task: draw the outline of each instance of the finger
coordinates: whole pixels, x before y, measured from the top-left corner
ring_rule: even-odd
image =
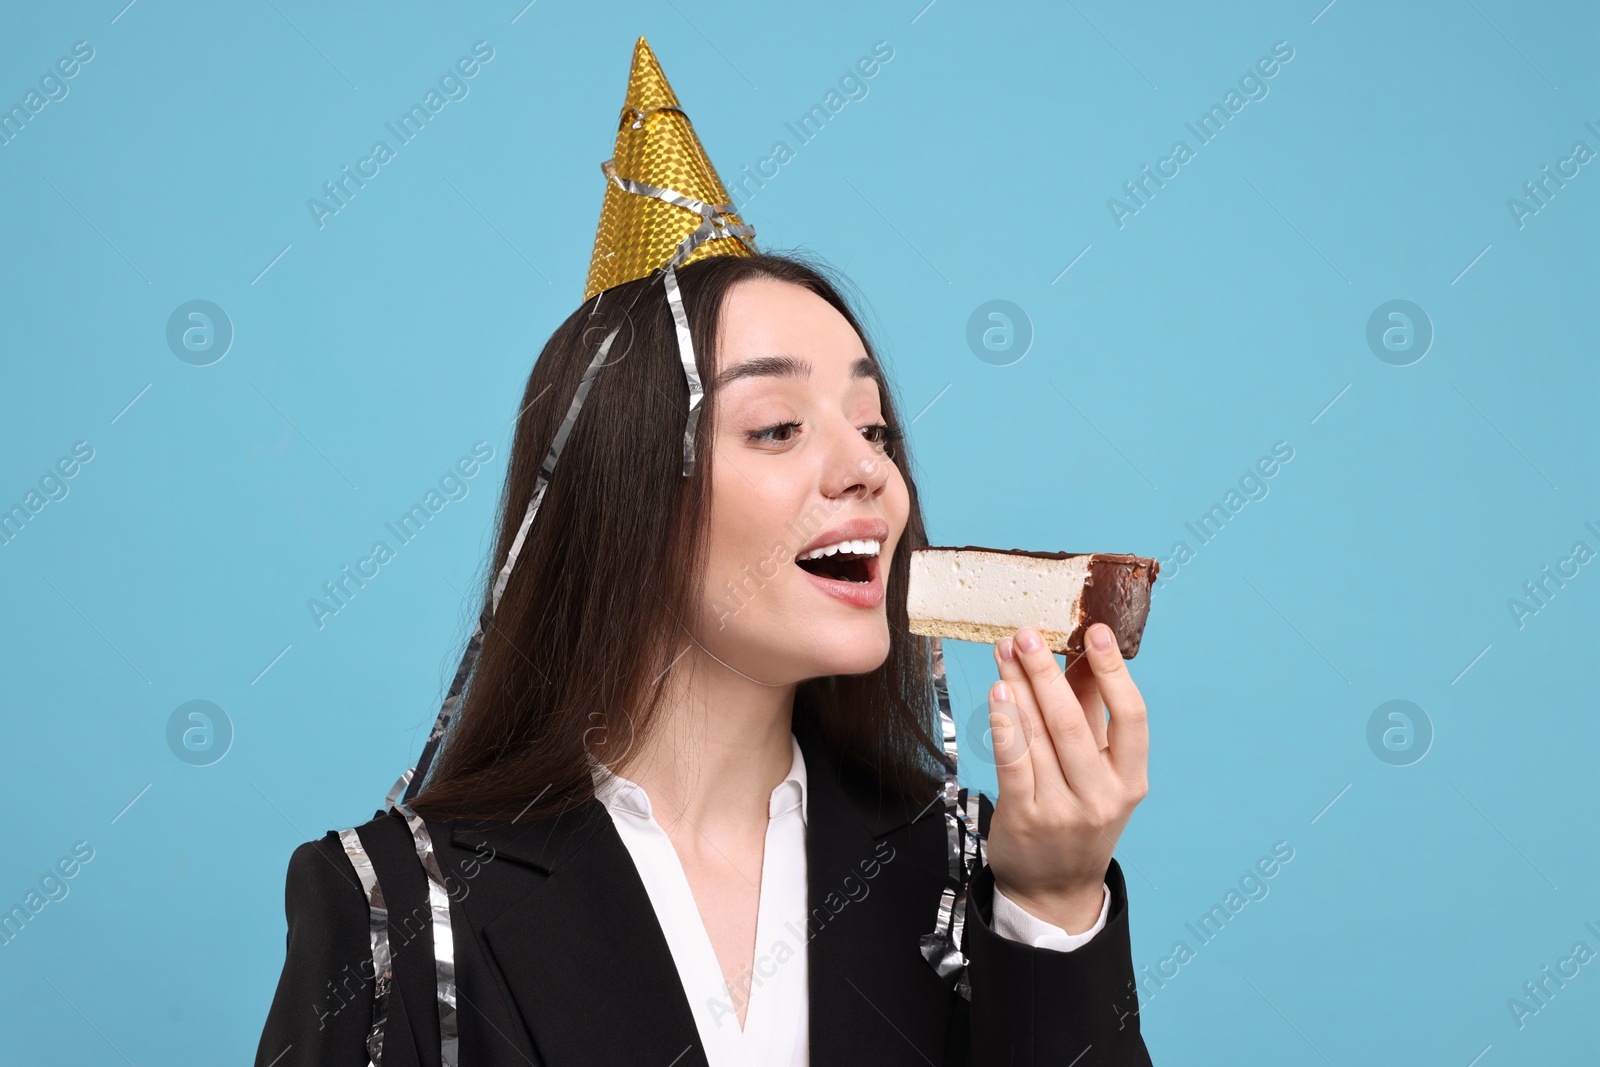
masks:
[[[1097,748],[1103,752],[1107,746],[1105,707],[1087,657],[1081,654],[1069,658],[1066,676],[1095,736]]]
[[[1080,795],[1090,795],[1108,781],[1109,773],[1101,757],[1092,729],[1054,654],[1044,642],[1038,630],[1025,627],[1017,631],[1014,642],[1016,657],[1030,680],[1056,754],[1069,786]]]
[[[990,733],[1001,794],[1022,799],[1031,802],[1034,792],[1034,785],[1032,761],[1028,754],[1028,741],[1021,712],[1017,705],[1013,688],[1002,680],[992,685],[989,694],[989,711]]]
[[[1022,721],[1025,742],[1031,760],[1034,789],[1029,800],[1038,798],[1041,794],[1041,783],[1049,782],[1060,783],[1064,789],[1065,777],[1051,743],[1048,731],[1028,677],[1015,655],[1013,638],[1007,637],[996,645],[996,663],[1001,677],[1010,687]]]
[[[1114,635],[1104,623],[1095,623],[1089,630],[1086,643],[1088,656],[1096,681],[1110,713],[1108,733],[1111,764],[1120,778],[1129,783],[1142,784],[1146,779],[1149,739],[1146,709],[1142,696],[1127,669]]]

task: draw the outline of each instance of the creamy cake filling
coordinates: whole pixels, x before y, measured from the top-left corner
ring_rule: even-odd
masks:
[[[1082,594],[1090,563],[1088,555],[1053,561],[1015,554],[930,549],[913,553],[907,607],[910,618],[978,623],[1013,628],[1029,626],[1070,633],[1079,623]]]

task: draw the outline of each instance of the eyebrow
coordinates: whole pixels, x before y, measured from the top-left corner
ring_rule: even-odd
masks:
[[[719,373],[713,381],[711,388],[715,390],[723,388],[735,381],[753,377],[808,378],[811,371],[811,365],[808,361],[790,356],[769,356],[743,361]],[[878,379],[878,370],[870,358],[863,357],[851,364],[851,380],[866,378]]]

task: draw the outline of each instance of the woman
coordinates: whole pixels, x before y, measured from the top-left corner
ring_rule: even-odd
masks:
[[[375,1031],[384,1066],[441,1063],[434,935],[454,954],[454,1056],[460,1064],[1148,1064],[1133,988],[1125,882],[1111,851],[1145,788],[1147,733],[1139,694],[1103,625],[1068,676],[1030,628],[995,646],[998,680],[989,692],[1001,794],[988,818],[987,858],[966,898],[964,943],[970,999],[950,987],[919,952],[950,875],[929,643],[907,632],[906,587],[910,550],[928,542],[886,375],[846,301],[820,272],[793,259],[761,254],[702,258],[676,273],[704,389],[691,477],[682,477],[685,389],[667,294],[651,277],[628,282],[587,301],[553,334],[532,372],[517,423],[494,560],[506,559],[560,423],[601,338],[621,329],[582,406],[488,631],[458,719],[413,809],[426,824],[449,895],[448,930],[429,922],[429,886],[404,820],[391,811],[355,830],[382,884],[394,978],[387,996],[375,995],[367,899],[336,834],[299,846],[288,865],[288,956],[259,1048],[257,1064],[365,1065]]]

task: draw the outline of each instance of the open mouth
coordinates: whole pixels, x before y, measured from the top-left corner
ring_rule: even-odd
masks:
[[[849,542],[842,545],[828,547],[837,549],[833,552],[795,560],[796,565],[816,576],[856,584],[867,584],[873,580],[875,562],[878,557],[878,546],[876,542]]]

